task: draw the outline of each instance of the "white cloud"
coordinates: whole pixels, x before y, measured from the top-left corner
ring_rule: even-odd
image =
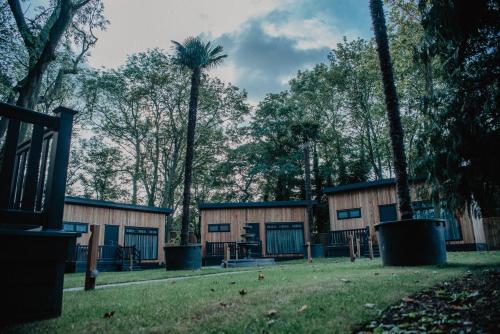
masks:
[[[203,33],[211,38],[215,38],[226,32],[236,31],[249,19],[263,15],[279,7],[286,0],[168,0],[104,0],[105,10],[105,15],[111,23],[107,31],[98,33],[99,40],[88,62],[93,66],[115,67],[123,64],[128,54],[138,52],[157,47],[167,49],[171,47],[171,40],[182,40],[191,35],[196,36]]]

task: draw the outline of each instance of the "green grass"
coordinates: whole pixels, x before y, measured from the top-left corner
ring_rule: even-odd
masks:
[[[259,282],[257,271],[247,272],[232,275],[196,277],[176,282],[157,282],[123,287],[113,287],[87,292],[65,292],[63,314],[60,318],[9,328],[9,332],[48,333],[172,333],[308,333],[346,333],[354,324],[365,322],[377,316],[378,312],[409,294],[446,280],[450,281],[465,274],[468,270],[477,271],[487,267],[500,266],[500,252],[449,253],[449,264],[442,266],[416,267],[382,267],[380,260],[359,260],[354,263],[336,259],[323,259],[307,265],[304,261],[296,261],[262,269],[265,279]],[[109,276],[133,275],[138,279],[155,274],[145,271],[134,273],[116,273]],[[105,312],[116,311],[110,320],[103,317]],[[271,319],[266,313],[273,309],[278,312]],[[374,308],[365,307],[366,303],[376,304]],[[243,289],[248,293],[243,296],[238,292]],[[303,305],[307,305],[306,310],[298,311]]]
[[[203,268],[200,270],[190,270],[168,271],[164,269],[153,269],[141,271],[125,272],[100,272],[95,283],[98,285],[103,285],[117,283],[133,282],[138,281],[156,280],[168,278],[204,275],[218,273],[227,271],[226,269],[218,268]],[[64,281],[64,288],[84,287],[85,273],[73,273],[71,274],[66,274]],[[230,270],[233,271],[255,269],[255,268],[237,268]]]

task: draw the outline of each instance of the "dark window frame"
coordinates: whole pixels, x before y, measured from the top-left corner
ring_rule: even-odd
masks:
[[[224,224],[208,224],[208,225],[207,229],[209,233],[227,233],[231,231],[231,227],[230,226],[231,224],[226,223]],[[227,226],[227,230],[226,228]]]
[[[337,210],[336,212],[337,220],[342,220],[351,219],[362,218],[361,209],[362,208],[349,208],[351,209],[347,209]],[[339,215],[343,213],[347,213],[347,217],[342,217]],[[354,215],[351,213],[356,212],[360,213],[358,215]]]
[[[89,225],[88,223],[69,221],[63,221],[63,230],[69,232],[84,233],[88,233],[89,229]],[[77,226],[83,226],[85,227],[85,231],[79,231],[77,228]],[[68,225],[72,225],[73,227],[74,228],[70,230],[65,228],[67,227]]]
[[[143,253],[141,251],[141,259],[150,261],[153,260],[158,260],[159,256],[158,247],[159,241],[160,243],[159,236],[159,228],[149,227],[126,226],[125,225],[124,232],[124,246],[128,246],[126,245],[125,244],[126,236],[129,235],[137,235],[156,236],[156,246],[155,253],[156,257],[146,258],[145,258]]]

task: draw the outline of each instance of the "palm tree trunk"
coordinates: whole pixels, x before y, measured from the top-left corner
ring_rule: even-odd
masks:
[[[383,8],[382,0],[370,0],[370,6],[373,26],[374,30],[383,82],[384,88],[386,106],[390,129],[390,133],[393,155],[397,193],[399,201],[399,208],[401,219],[409,219],[413,218],[413,213],[411,203],[407,170],[403,138],[403,131],[400,117],[397,93],[394,81],[393,72],[389,49],[387,33]]]
[[[201,69],[195,68],[193,71],[191,78],[191,86],[188,118],[187,139],[184,180],[183,202],[181,226],[181,236],[180,245],[188,245],[189,235],[190,209],[192,176],[192,169],[194,154],[194,146],[197,111],[198,98],[201,73]]]
[[[313,209],[311,201],[311,180],[310,173],[311,175],[310,164],[310,143],[309,139],[306,139],[303,144],[304,146],[303,152],[304,158],[305,185],[305,198],[307,202],[307,216],[309,227],[310,232],[314,231],[313,230]]]

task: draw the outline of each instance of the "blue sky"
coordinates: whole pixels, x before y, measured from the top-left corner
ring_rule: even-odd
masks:
[[[123,64],[128,54],[156,47],[171,50],[171,40],[181,41],[189,35],[200,35],[205,38],[214,40],[223,45],[229,57],[224,65],[210,73],[247,90],[251,104],[255,104],[270,92],[278,92],[288,88],[287,81],[294,76],[298,70],[309,68],[317,63],[326,61],[327,53],[345,36],[351,39],[359,37],[368,39],[371,35],[368,0],[168,0],[104,0],[105,14],[111,23],[106,32],[99,33],[99,41],[88,60],[92,66],[112,68]]]

